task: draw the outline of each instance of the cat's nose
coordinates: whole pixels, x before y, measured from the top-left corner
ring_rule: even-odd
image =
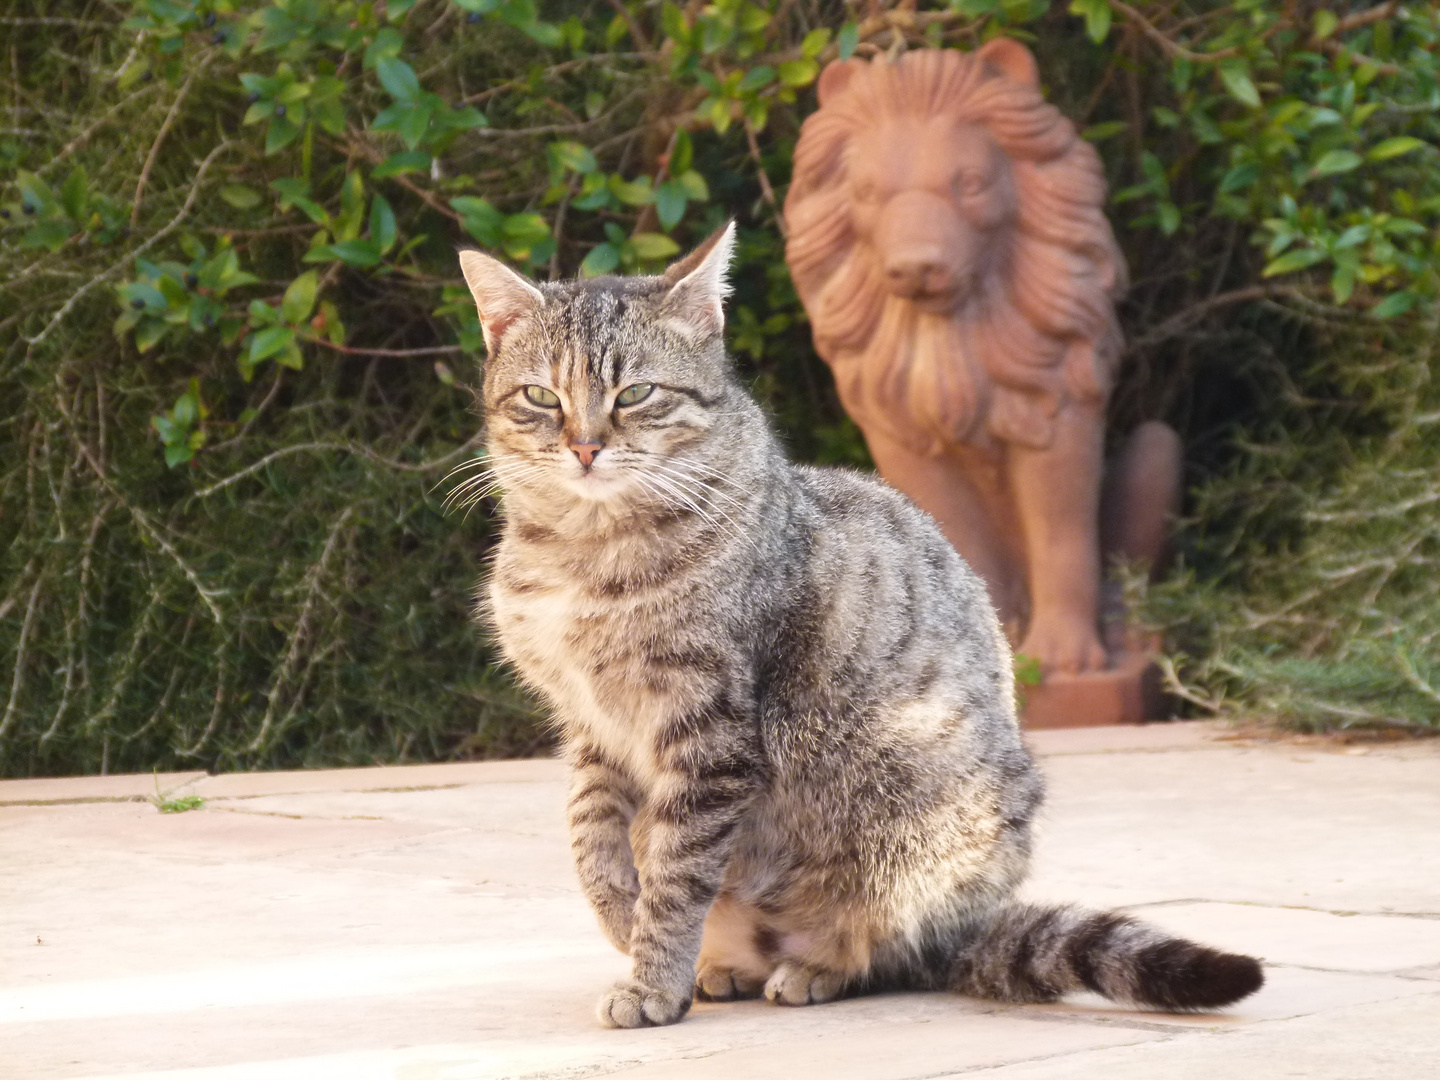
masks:
[[[588,469],[592,464],[594,458],[602,448],[602,444],[595,442],[587,442],[585,443],[570,443],[569,447],[579,460],[583,467]]]

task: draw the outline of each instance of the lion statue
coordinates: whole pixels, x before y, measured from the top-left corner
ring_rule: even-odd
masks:
[[[861,428],[881,474],[936,518],[955,547],[984,578],[1018,651],[1036,659],[1046,672],[1087,673],[1108,665],[1100,628],[1102,484],[1110,487],[1106,545],[1129,557],[1157,561],[1178,493],[1179,443],[1174,431],[1160,424],[1144,424],[1106,482],[1105,409],[1123,343],[1113,304],[1127,283],[1124,262],[1102,208],[1107,188],[1098,154],[1042,95],[1034,59],[1023,45],[1002,37],[969,54],[937,48],[911,52],[894,61],[837,61],[825,67],[818,84],[820,107],[801,127],[784,214],[788,227],[786,258],[812,325],[816,349],[833,369],[842,403]]]

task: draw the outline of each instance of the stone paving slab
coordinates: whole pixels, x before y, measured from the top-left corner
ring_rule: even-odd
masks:
[[[1187,1017],[1125,1010],[1085,994],[1052,1006],[1004,1006],[946,995],[894,994],[799,1010],[753,1003],[698,1005],[680,1026],[636,1032],[602,1031],[591,1017],[600,989],[625,972],[626,961],[605,944],[573,879],[563,825],[564,768],[555,760],[161,779],[205,798],[203,810],[163,816],[142,800],[154,791],[155,777],[0,782],[0,1076],[7,1080],[373,1080],[577,1080],[588,1077],[914,1080],[967,1075],[1010,1078],[1295,1077],[1426,1077],[1440,1053],[1440,742],[1354,749],[1242,739],[1218,725],[1189,723],[1035,733],[1051,791],[1031,895],[1121,907],[1201,940],[1267,957],[1268,986],[1228,1013]]]
[[[156,796],[177,791],[208,777],[203,771],[178,773],[130,774],[68,778],[43,778],[0,781],[0,805],[34,805],[113,801],[146,801]]]

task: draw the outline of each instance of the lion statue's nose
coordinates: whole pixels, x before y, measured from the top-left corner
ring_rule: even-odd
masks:
[[[887,258],[884,269],[887,285],[892,293],[899,296],[909,298],[942,294],[950,291],[954,283],[950,265],[938,253],[907,253]]]

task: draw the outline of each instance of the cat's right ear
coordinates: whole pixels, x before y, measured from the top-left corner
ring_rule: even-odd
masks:
[[[506,330],[517,320],[543,304],[545,298],[531,282],[499,261],[478,251],[466,249],[458,252],[461,269],[476,305],[482,327],[488,354],[493,357]]]

